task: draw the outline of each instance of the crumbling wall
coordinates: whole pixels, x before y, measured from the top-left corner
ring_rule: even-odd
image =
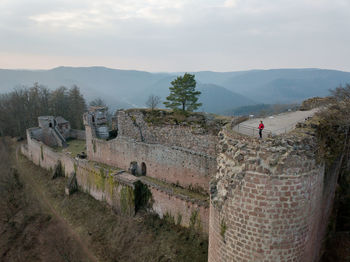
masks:
[[[220,153],[217,160],[218,164],[218,171],[210,186],[211,196],[210,209],[209,242],[209,261],[303,261],[307,262],[318,261],[321,247],[333,201],[337,176],[337,168],[329,169],[325,173],[325,165],[316,161],[316,152],[318,147],[314,132],[310,129],[306,132],[295,131],[286,136],[260,140],[236,134],[228,129],[220,133]]]
[[[172,146],[181,147],[193,151],[210,155],[215,157],[216,153],[217,135],[210,132],[198,124],[185,125],[165,124],[155,124],[151,122],[147,122],[147,120],[142,112],[138,110],[129,110],[127,111],[122,110],[117,111],[115,120],[117,124],[119,135],[128,137],[140,142],[143,142],[151,144],[160,144],[172,147]]]
[[[215,173],[216,167],[216,148],[217,136],[209,132],[202,127],[194,125],[187,126],[181,125],[167,124],[155,125],[147,122],[143,110],[120,110],[114,119],[115,123],[118,127],[118,136],[114,139],[108,141],[97,138],[96,131],[94,126],[88,114],[84,114],[84,123],[86,127],[87,154],[89,159],[95,161],[118,167],[135,173],[149,176],[188,188],[198,188],[207,191],[211,175]],[[204,116],[196,116],[205,121]]]
[[[125,170],[129,169],[131,162],[136,161],[140,167],[143,162],[146,166],[147,171],[146,175],[185,187],[199,187],[208,192],[208,186],[211,175],[215,173],[216,167],[216,158],[203,154],[181,148],[164,146],[159,144],[149,144],[141,142],[137,142],[126,137],[119,136],[115,139],[108,141],[95,138],[87,134],[87,153],[90,160],[103,163],[121,168]],[[87,133],[89,132],[87,127]]]
[[[50,170],[54,168],[58,161],[61,161],[66,176],[73,172],[76,172],[78,185],[81,190],[91,195],[96,199],[105,201],[113,207],[116,211],[130,215],[135,214],[137,193],[135,193],[138,181],[138,178],[124,172],[119,171],[112,168],[102,167],[93,162],[81,159],[75,159],[66,154],[57,152],[29,135],[27,138],[27,144],[22,145],[21,150],[23,155],[41,167]],[[151,210],[156,213],[162,218],[168,215],[174,218],[174,222],[186,227],[192,227],[197,230],[208,232],[208,223],[209,211],[208,204],[206,203],[174,194],[154,185],[147,184],[151,194],[149,201]],[[179,217],[181,217],[181,221],[179,223]]]
[[[135,188],[134,183],[138,180],[125,174],[116,175],[115,170],[101,167],[93,163],[83,159],[75,159],[68,155],[63,153],[56,152],[51,148],[41,142],[34,139],[29,135],[27,138],[28,144],[22,146],[21,150],[22,154],[39,166],[48,170],[53,170],[58,161],[61,161],[66,177],[73,172],[76,172],[77,176],[77,181],[80,189],[88,193],[98,200],[106,200],[114,209],[123,213],[132,215],[135,214],[135,198],[134,194]]]
[[[36,128],[31,128],[27,130],[27,137],[29,131],[29,135],[34,139],[41,141],[45,144],[53,147],[58,146],[57,140],[56,139],[51,128],[44,128],[34,127]]]
[[[151,207],[152,211],[159,215],[160,219],[165,217],[170,220],[171,220],[176,224],[186,227],[192,228],[198,232],[203,232],[208,233],[209,227],[209,203],[206,201],[187,197],[183,195],[172,192],[154,184],[148,183],[147,181],[143,181],[147,185],[150,190],[152,196],[151,203]]]

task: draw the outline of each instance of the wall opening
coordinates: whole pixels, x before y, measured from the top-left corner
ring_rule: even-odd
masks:
[[[52,128],[52,123],[49,123],[49,127]]]
[[[142,176],[146,176],[147,171],[146,166],[147,165],[143,162],[142,161],[141,168],[141,174]]]
[[[132,161],[130,164],[129,171],[132,175],[136,175],[137,169],[137,163],[136,161]]]

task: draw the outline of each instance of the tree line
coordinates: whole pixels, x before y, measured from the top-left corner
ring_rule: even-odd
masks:
[[[50,115],[63,117],[70,122],[72,128],[77,129],[83,129],[83,123],[82,116],[86,109],[86,103],[84,98],[80,91],[79,87],[75,85],[70,88],[62,86],[52,91],[46,87],[37,83],[36,83],[31,87],[19,87],[8,93],[0,94],[0,136],[24,136],[27,128],[31,127],[38,126],[38,116]]]

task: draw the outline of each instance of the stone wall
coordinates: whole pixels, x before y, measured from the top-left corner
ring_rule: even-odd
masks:
[[[27,136],[27,145],[23,145],[21,149],[22,154],[39,166],[48,170],[53,170],[58,161],[61,161],[66,176],[73,172],[76,172],[78,185],[81,190],[88,193],[98,200],[106,200],[114,209],[123,213],[131,214],[135,213],[134,193],[136,178],[133,176],[126,174],[120,174],[116,175],[116,170],[102,167],[83,159],[76,159],[66,154],[57,152],[52,149],[41,142]]]
[[[332,174],[325,173],[325,165],[316,161],[317,144],[313,131],[307,131],[297,130],[285,136],[262,140],[239,135],[229,130],[225,130],[219,134],[220,142],[218,161],[218,171],[210,186],[211,196],[210,209],[209,242],[209,261],[213,262],[234,261],[303,261],[307,262],[318,261],[321,247],[333,201],[337,176],[337,166],[332,168]]]
[[[115,139],[107,141],[93,137],[91,127],[86,126],[87,150],[88,158],[94,161],[103,163],[121,168],[125,170],[129,169],[131,162],[136,161],[140,170],[143,162],[146,167],[146,175],[171,183],[178,184],[184,187],[199,187],[208,192],[208,185],[210,180],[210,176],[216,172],[216,158],[208,155],[177,147],[171,147],[159,144],[150,144],[136,141],[127,137],[119,135]]]
[[[115,120],[119,135],[131,138],[137,141],[152,144],[160,144],[171,147],[181,147],[196,152],[210,155],[216,157],[217,134],[211,134],[208,130],[197,124],[186,125],[164,124],[153,124],[150,122],[146,122],[145,116],[143,112],[139,110],[121,110],[116,113]]]
[[[66,177],[72,172],[76,171],[79,189],[91,195],[96,199],[105,201],[111,205],[116,211],[128,214],[134,214],[136,209],[136,205],[133,201],[137,198],[135,191],[140,182],[138,178],[120,170],[112,168],[103,167],[91,161],[73,158],[67,154],[57,152],[31,136],[32,133],[27,131],[27,143],[21,147],[22,154],[39,166],[51,171],[60,160],[65,170]],[[208,204],[171,193],[157,186],[148,183],[147,185],[152,195],[150,200],[151,206],[151,211],[157,213],[161,218],[168,214],[176,219],[174,220],[175,224],[181,216],[180,226],[189,227],[193,227],[197,230],[208,232],[208,216],[209,211]]]
[[[150,190],[152,194],[151,209],[163,219],[166,215],[170,219],[174,221],[174,223],[185,227],[189,227],[195,229],[196,231],[208,233],[209,227],[209,204],[207,201],[196,199],[190,198],[186,196],[172,192],[155,184],[150,183],[146,180],[142,180],[141,176],[141,181],[147,185]]]

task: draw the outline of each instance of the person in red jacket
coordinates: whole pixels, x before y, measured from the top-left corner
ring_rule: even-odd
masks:
[[[259,128],[258,126],[260,139],[262,138],[262,131],[264,128],[264,126],[263,121],[260,121]]]

